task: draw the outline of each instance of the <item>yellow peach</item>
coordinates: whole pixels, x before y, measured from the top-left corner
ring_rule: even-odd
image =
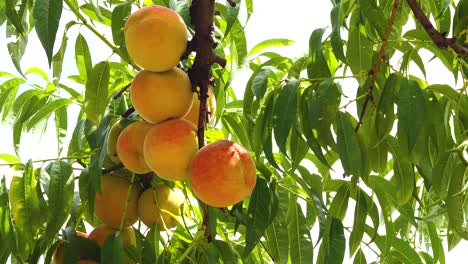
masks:
[[[146,164],[160,177],[167,180],[183,180],[187,178],[188,174],[188,167],[193,155],[198,151],[198,142],[195,127],[188,121],[181,119],[173,119],[154,126],[148,132],[145,138],[143,151]]]
[[[123,129],[120,124],[120,121],[117,121],[111,128],[108,135],[107,140],[107,153],[112,161],[115,163],[119,163],[121,162],[118,156],[117,151],[117,141],[120,134]]]
[[[178,68],[174,68],[165,72],[159,73],[143,70],[137,74],[132,82],[130,90],[130,95],[132,103],[136,111],[142,118],[151,123],[159,123],[168,119],[183,117],[189,110],[192,104],[193,98],[190,79],[187,74],[182,70]]]
[[[111,235],[118,231],[118,230],[106,225],[107,224],[102,224],[93,229],[89,235],[89,239],[95,241],[99,247],[103,247],[102,246],[107,238]],[[132,227],[124,227],[121,232],[120,236],[124,245],[135,245],[136,247],[136,240],[135,233]]]
[[[216,207],[224,207],[236,204],[250,195],[254,188],[256,181],[256,168],[253,160],[248,151],[242,146],[234,142],[227,140],[221,140],[204,146],[196,153],[191,162],[189,172],[189,180],[190,186],[193,192],[200,200],[209,205]]]
[[[153,125],[147,122],[143,121],[138,121],[131,124],[124,129],[123,129],[118,138],[117,143],[117,153],[120,160],[127,169],[131,171],[139,174],[143,174],[151,171],[145,162],[143,155],[143,146],[144,140],[146,133],[150,130]]]
[[[61,242],[54,252],[53,261],[54,264],[62,264],[63,262],[64,246],[64,242]],[[76,231],[76,236],[79,237],[88,238],[88,235],[85,233],[78,231]]]
[[[193,102],[192,106],[190,110],[183,118],[184,119],[191,122],[193,124],[197,127],[198,127],[199,114],[200,108],[200,101],[198,93],[194,93],[193,98]],[[214,95],[211,89],[209,89],[208,92],[207,105],[207,109],[209,112],[209,118],[208,122],[210,122],[214,117],[216,109],[216,100]]]
[[[143,223],[149,227],[153,227],[156,223],[159,225],[161,230],[169,229],[177,226],[178,222],[173,215],[178,216],[180,215],[179,210],[180,205],[184,202],[184,193],[179,189],[170,189],[166,184],[157,184],[152,188],[145,190],[140,197],[138,201],[138,214]]]
[[[156,5],[143,7],[138,10],[129,17],[124,28],[125,43],[130,57],[139,65],[145,69],[156,72],[161,72],[166,71],[177,65],[186,49],[188,40],[188,33],[185,23],[178,13],[168,8]]]
[[[120,227],[124,212],[126,203],[128,204],[126,209],[126,213],[124,222],[124,226],[129,226],[136,222],[138,218],[137,213],[137,203],[139,194],[136,185],[131,185],[129,181],[123,178],[109,174],[101,176],[101,193],[96,193],[94,210],[95,214],[99,220],[111,227],[117,229]],[[130,195],[127,203],[127,192],[130,187]]]

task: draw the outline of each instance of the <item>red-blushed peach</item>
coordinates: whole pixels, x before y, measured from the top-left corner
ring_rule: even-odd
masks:
[[[106,225],[107,224],[101,224],[93,229],[89,235],[89,239],[95,241],[99,247],[103,247],[102,246],[107,238],[111,235],[118,231],[118,230]],[[135,233],[132,227],[131,226],[129,227],[124,227],[121,232],[120,236],[122,241],[124,245],[132,245],[136,246],[136,240]]]
[[[143,70],[137,74],[132,82],[130,90],[130,95],[132,103],[137,113],[148,122],[156,124],[169,119],[183,117],[190,109],[193,99],[191,83],[187,74],[182,70],[178,68],[172,68],[171,70],[159,73]]]
[[[117,141],[117,153],[120,160],[125,167],[129,170],[136,173],[141,174],[147,173],[151,171],[147,165],[144,159],[143,154],[143,145],[145,136],[147,132],[151,129],[153,125],[147,122],[143,121],[137,121],[124,128],[120,134]]]
[[[177,65],[186,49],[188,40],[188,33],[185,23],[178,13],[168,8],[154,5],[141,8],[129,16],[124,28],[125,43],[130,57],[139,65],[145,69],[156,72],[163,72],[168,70]]]
[[[115,229],[119,228],[124,214],[128,191],[130,188],[130,193],[125,215],[124,226],[129,226],[135,223],[138,219],[137,212],[137,203],[139,194],[136,186],[131,184],[127,179],[118,176],[114,176],[110,174],[106,174],[101,177],[101,193],[96,193],[95,199],[94,210],[95,214],[100,221]]]
[[[172,189],[164,184],[158,184],[151,188],[145,190],[141,195],[138,201],[138,215],[145,225],[151,228],[156,224],[160,225],[160,230],[165,230],[177,226],[178,222],[173,216],[180,216],[179,209],[185,198],[181,190],[176,188]]]
[[[147,165],[160,177],[167,180],[183,180],[187,178],[188,174],[188,169],[191,159],[198,149],[198,144],[196,132],[196,128],[188,121],[181,119],[172,119],[156,125],[149,130],[145,138],[144,145],[144,157]]]
[[[195,125],[194,126],[198,127],[199,114],[200,108],[200,101],[198,93],[193,93],[193,102],[192,106],[189,112],[182,118],[190,122]],[[208,92],[207,105],[207,109],[209,113],[209,118],[208,122],[210,122],[214,117],[216,109],[216,99],[211,89],[209,89]]]
[[[226,207],[238,203],[250,195],[254,188],[256,181],[256,168],[253,160],[248,151],[241,145],[229,140],[220,140],[209,144],[200,149],[195,155],[190,163],[189,176],[189,184],[195,196],[205,203],[215,207]]]

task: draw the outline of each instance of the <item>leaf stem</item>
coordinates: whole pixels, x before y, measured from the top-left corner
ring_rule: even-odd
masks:
[[[60,157],[43,159],[37,160],[33,160],[32,163],[38,163],[50,161],[54,161],[68,159],[82,159],[91,157],[91,154],[86,154],[88,155],[80,155],[72,156]],[[12,162],[10,163],[4,163],[0,164],[0,166],[11,166],[23,164],[22,162]]]
[[[128,62],[133,67],[137,70],[141,70],[141,68],[133,62],[128,60],[128,58],[120,49],[110,42],[110,41],[88,22],[86,18],[80,13],[79,8],[78,9],[75,5],[69,1],[71,0],[64,0],[67,5],[68,5],[70,9],[78,18],[82,23],[85,26],[92,32],[110,48],[113,52],[114,53],[118,55],[124,60]]]

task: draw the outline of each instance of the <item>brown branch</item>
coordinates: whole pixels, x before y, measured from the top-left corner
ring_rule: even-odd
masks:
[[[112,172],[119,170],[125,167],[124,166],[122,163],[118,163],[120,164],[117,164],[113,166],[108,168],[102,169],[102,175]]]
[[[135,112],[135,108],[133,106],[131,107],[124,112],[121,116],[124,118],[128,117],[129,116],[134,112]]]
[[[372,74],[371,79],[368,90],[367,95],[360,114],[358,123],[355,128],[355,132],[357,133],[359,129],[362,124],[363,120],[369,101],[373,101],[373,94],[372,94],[375,84],[379,70],[381,64],[384,58],[385,50],[392,27],[396,16],[399,0],[394,0],[393,6],[389,20],[387,24],[386,30],[384,36],[382,40],[382,44],[377,58],[371,73]]]
[[[193,0],[190,7],[191,23],[194,27],[195,33],[189,46],[189,50],[194,50],[196,54],[193,66],[189,69],[188,73],[191,80],[193,89],[200,88],[199,94],[200,102],[200,106],[198,128],[197,132],[199,148],[201,148],[205,145],[204,134],[208,118],[207,104],[208,92],[211,76],[211,67],[214,62],[219,62],[214,50],[215,45],[214,34],[214,28],[213,24],[215,13],[215,0]],[[205,235],[208,241],[212,240],[211,232],[209,223],[208,206],[202,206],[203,216],[202,228],[205,228]]]
[[[235,7],[236,7],[236,3],[232,0],[226,0],[230,6]]]
[[[447,38],[444,34],[435,29],[435,28],[432,24],[428,18],[424,13],[418,3],[414,0],[407,0],[408,4],[412,10],[416,18],[420,23],[431,38],[436,46],[441,49],[446,49],[450,47],[458,54],[465,55],[463,56],[468,56],[468,47],[460,44],[456,42],[456,37],[451,38]]]
[[[130,89],[131,83],[130,83],[126,85],[114,95],[112,99],[115,100],[121,96],[129,87]]]

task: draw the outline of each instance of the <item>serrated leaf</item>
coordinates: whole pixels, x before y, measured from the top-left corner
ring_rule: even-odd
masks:
[[[62,11],[63,4],[63,0],[36,0],[34,4],[33,16],[36,32],[46,53],[50,67],[52,61],[52,57],[54,44],[57,32]]]
[[[28,131],[36,125],[36,124],[44,119],[48,119],[48,118],[53,112],[72,103],[72,101],[68,99],[61,98],[51,102],[39,109],[39,111],[34,114],[29,120],[27,125],[27,129]]]
[[[340,220],[330,217],[327,221],[327,225],[323,241],[320,247],[317,263],[324,264],[338,264],[343,263],[346,245],[346,240],[344,236],[344,228],[342,223]]]
[[[294,40],[278,38],[276,39],[268,39],[261,42],[257,44],[250,50],[248,55],[249,57],[259,53],[265,50],[266,49],[274,47],[288,46],[294,44],[295,42]]]
[[[352,256],[358,248],[362,241],[366,221],[367,213],[367,203],[362,190],[358,189],[357,193],[353,224],[353,228],[349,240],[349,255]]]
[[[131,3],[124,3],[119,5],[118,5],[113,9],[112,14],[112,25],[111,25],[113,41],[118,47],[125,46],[125,40],[124,33],[123,29],[127,20],[127,17],[130,15],[131,11]]]
[[[269,183],[264,179],[258,176],[255,187],[251,195],[249,206],[247,211],[248,217],[246,221],[246,239],[244,252],[242,253],[244,258],[248,256],[260,240],[267,227],[271,224],[278,210],[278,198],[275,192],[275,183]]]
[[[39,198],[35,186],[36,183],[31,159],[26,163],[22,176],[14,176],[11,182],[9,191],[12,216],[15,223],[15,229],[19,237],[19,242],[21,245],[22,253],[26,254],[32,250],[34,245],[34,240],[40,224],[40,215]]]
[[[81,79],[86,81],[90,75],[92,70],[92,61],[88,45],[85,38],[80,34],[78,34],[75,44],[75,57],[76,63],[80,76]]]
[[[104,242],[101,252],[101,262],[99,263],[106,264],[123,264],[127,262],[125,254],[124,247],[119,231],[118,231],[113,234],[108,236],[108,237]]]
[[[421,258],[420,258],[418,254],[415,250],[413,246],[409,244],[409,242],[401,240],[402,239],[395,239],[392,244],[392,255],[393,255],[403,263],[416,264],[422,264]]]
[[[404,79],[400,83],[400,90],[397,105],[398,127],[398,133],[399,137],[405,137],[407,143],[408,153],[410,153],[415,145],[420,131],[424,124],[426,116],[425,111],[425,101],[424,92],[416,81]]]
[[[290,131],[292,127],[296,120],[297,98],[300,81],[298,80],[292,80],[285,85],[280,91],[278,95],[277,99],[275,103],[275,107],[273,117],[273,128],[275,140],[277,145],[283,154],[287,155],[286,148],[286,142]],[[288,107],[288,112],[283,108],[286,106]]]
[[[86,88],[84,102],[85,112],[88,118],[95,124],[99,124],[103,116],[108,103],[109,98],[108,93],[108,88],[110,75],[109,62],[104,61],[97,64],[92,70],[86,83]]]
[[[344,170],[347,175],[354,175],[359,176],[362,171],[362,156],[359,143],[352,124],[350,120],[348,115],[342,112],[338,112],[336,117],[337,129],[337,150],[340,156],[340,159]]]
[[[56,161],[49,164],[46,168],[46,170],[50,177],[49,186],[47,193],[48,200],[47,223],[47,227],[44,235],[52,239],[62,226],[68,217],[72,206],[74,186],[74,179],[71,166],[67,163],[63,161]]]
[[[289,198],[289,203],[287,215],[287,221],[288,223],[287,228],[289,235],[289,253],[290,259],[292,263],[312,263],[313,257],[312,243],[309,229],[305,223],[305,217],[300,206],[297,201],[297,197]]]
[[[341,185],[331,203],[329,211],[330,211],[331,216],[342,221],[343,221],[344,218],[347,210],[350,193],[350,186],[348,182],[346,182]]]

